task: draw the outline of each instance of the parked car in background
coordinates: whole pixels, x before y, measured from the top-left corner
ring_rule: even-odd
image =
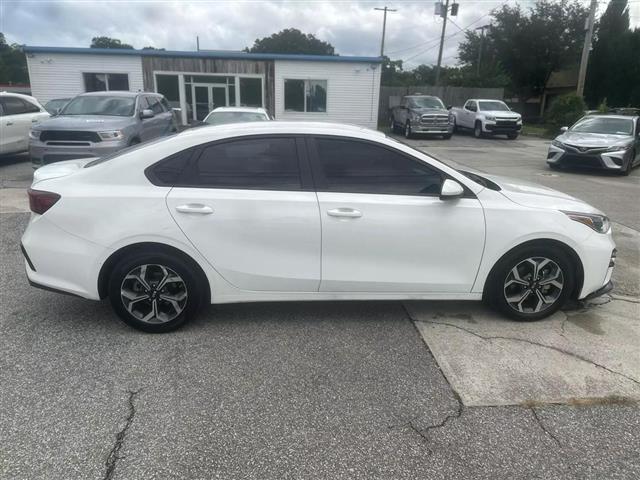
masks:
[[[78,95],[66,104],[57,115],[35,126],[30,133],[29,149],[33,167],[37,168],[46,164],[70,159],[100,157],[132,145],[170,134],[177,131],[177,125],[171,108],[165,98],[158,93],[134,92],[102,91]]]
[[[381,300],[385,299],[478,300],[482,298],[509,317],[525,321],[543,318],[558,310],[567,299],[582,299],[609,291],[615,253],[609,220],[601,212],[577,199],[539,185],[457,170],[379,132],[342,124],[295,122],[256,122],[190,130],[98,160],[73,160],[37,169],[29,194],[32,216],[22,239],[26,272],[31,284],[96,300],[108,297],[115,311],[130,326],[153,333],[176,329],[209,303],[318,300]]]
[[[36,124],[46,119],[50,116],[43,106],[33,97],[21,94],[0,92],[0,154],[7,154],[23,152],[28,150],[29,130]]]
[[[606,115],[587,115],[570,127],[563,127],[563,133],[553,140],[548,150],[547,163],[552,169],[565,166],[598,168],[618,172],[624,175],[628,175],[633,167],[640,164],[640,116]]]
[[[46,103],[44,107],[51,115],[56,115],[72,98],[60,98],[58,99],[53,99]]]
[[[510,139],[516,139],[522,128],[522,120],[521,115],[513,111],[503,102],[499,100],[481,99],[468,99],[462,108],[453,107],[451,110],[454,116],[455,128],[472,130],[475,137],[479,138],[485,135],[505,135]]]
[[[272,119],[264,108],[240,107],[218,107],[209,113],[203,121],[205,124],[218,125],[233,123],[238,123],[260,121],[268,121]]]
[[[403,132],[406,138],[410,138],[415,134],[419,134],[438,135],[445,139],[451,138],[453,131],[453,117],[439,97],[416,94],[402,97],[401,101],[399,105],[391,109],[390,118],[390,129],[392,133]]]

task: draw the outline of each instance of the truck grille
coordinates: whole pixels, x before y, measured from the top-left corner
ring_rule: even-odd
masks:
[[[435,126],[442,126],[446,127],[449,123],[449,119],[448,115],[432,114],[425,114],[421,116],[420,122],[422,125]]]
[[[56,141],[63,141],[92,142],[96,143],[101,141],[101,139],[97,132],[64,130],[59,131],[57,130],[46,130],[41,133],[40,138],[41,142]]]

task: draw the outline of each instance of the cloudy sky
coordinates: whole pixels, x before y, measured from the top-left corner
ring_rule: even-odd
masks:
[[[382,20],[382,12],[373,9],[385,5],[398,11],[388,14],[385,51],[391,58],[404,60],[408,69],[422,63],[436,63],[442,20],[433,14],[435,1],[354,1],[331,0],[281,1],[276,0],[162,1],[92,1],[0,0],[0,29],[9,41],[27,45],[88,47],[93,36],[111,36],[139,48],[149,45],[174,50],[195,50],[197,35],[202,49],[224,49],[239,50],[252,44],[254,40],[289,27],[295,27],[331,43],[341,55],[375,55],[379,54]],[[443,64],[456,64],[457,43],[464,37],[462,30],[487,24],[491,10],[506,2],[502,0],[457,0],[460,4],[459,15],[448,22]],[[640,0],[630,0],[632,22],[640,27]],[[524,6],[530,5],[533,0],[506,0],[513,5],[517,1]],[[607,6],[604,1],[599,3],[601,12]],[[587,5],[590,0],[581,0]]]

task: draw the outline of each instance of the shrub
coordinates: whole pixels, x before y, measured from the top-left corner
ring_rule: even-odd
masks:
[[[557,97],[552,102],[545,115],[545,122],[548,126],[550,134],[557,134],[562,126],[569,126],[585,115],[586,105],[582,97],[572,93]]]

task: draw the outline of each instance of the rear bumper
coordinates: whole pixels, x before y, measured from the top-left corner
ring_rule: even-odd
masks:
[[[71,234],[59,228],[43,216],[33,214],[29,224],[22,238],[22,249],[25,260],[25,268],[29,283],[40,288],[74,295],[90,299],[99,300],[97,279],[99,268],[96,264],[96,259],[108,255],[108,249]]]
[[[76,146],[68,145],[57,145],[53,146],[39,141],[31,141],[29,145],[29,153],[33,167],[38,168],[44,165],[61,161],[83,158],[91,158],[104,156],[119,151],[127,146],[126,141],[118,142],[102,142],[96,143],[86,142],[87,145]]]

